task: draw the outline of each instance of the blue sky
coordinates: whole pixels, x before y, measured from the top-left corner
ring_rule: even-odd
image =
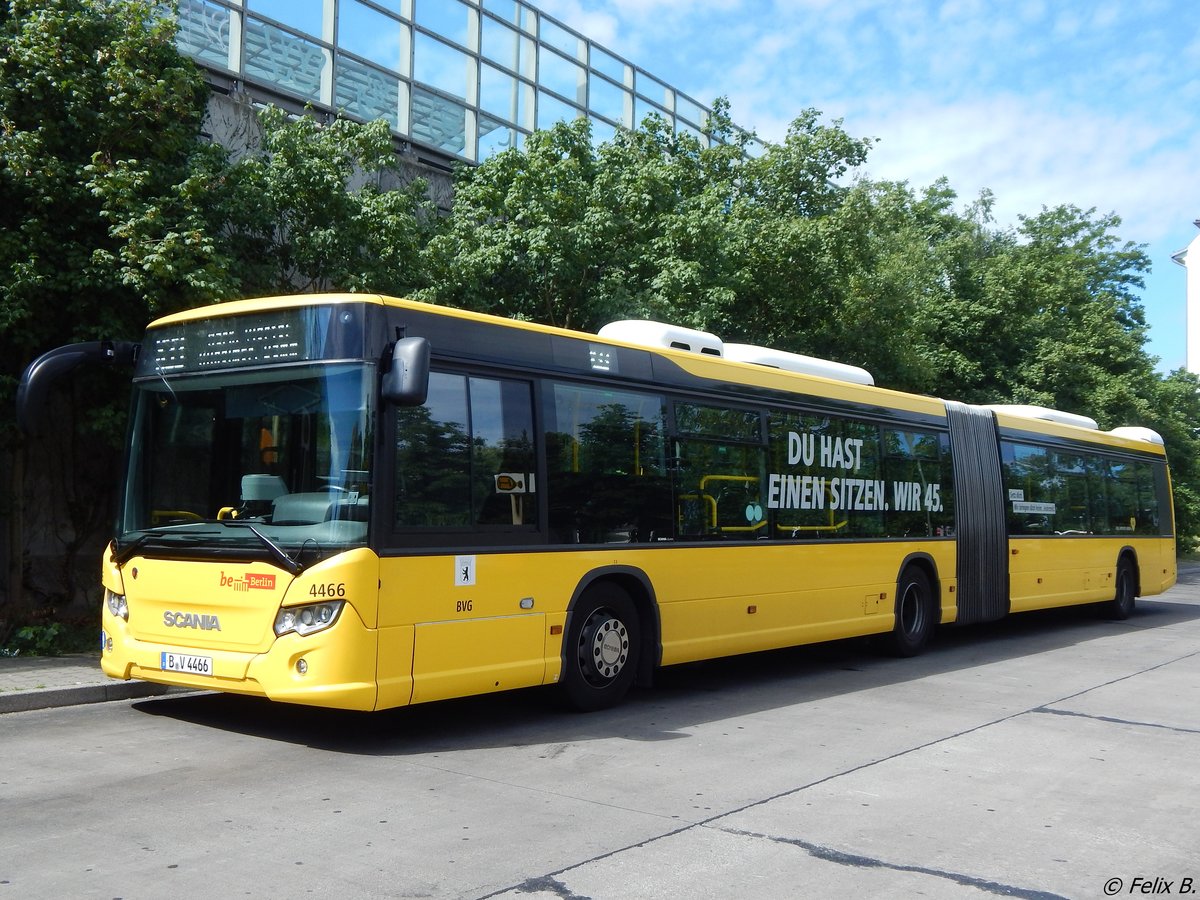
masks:
[[[1144,245],[1154,267],[1142,297],[1151,327],[1151,348],[1164,371],[1185,365],[1185,270],[1170,259],[1198,234],[1192,220],[1200,218],[1200,0],[724,0],[534,0],[541,9],[707,105],[720,94],[731,98],[734,120],[769,140],[782,138],[790,121],[804,108],[815,107],[855,136],[878,138],[864,171],[874,178],[904,180],[919,189],[946,175],[964,205],[986,188],[994,192],[999,225],[1063,202],[1121,216],[1120,238]]]

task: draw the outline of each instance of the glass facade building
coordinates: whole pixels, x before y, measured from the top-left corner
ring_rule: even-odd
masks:
[[[702,132],[709,109],[520,0],[179,0],[179,48],[215,74],[307,104],[362,120],[386,119],[399,137],[454,159],[475,163],[510,147],[521,147],[529,132],[581,116],[590,117],[595,140],[609,139],[618,127],[633,129],[649,114],[658,113],[676,130],[707,140]]]

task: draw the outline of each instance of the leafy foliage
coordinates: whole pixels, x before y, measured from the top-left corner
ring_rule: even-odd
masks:
[[[404,294],[421,284],[420,253],[432,229],[433,213],[425,183],[418,179],[391,190],[384,189],[387,177],[397,178],[398,165],[388,125],[383,119],[364,126],[340,118],[325,126],[308,116],[292,118],[279,109],[269,108],[262,112],[263,142],[261,152],[245,156],[229,170],[225,206],[228,253],[234,258],[240,294],[251,295],[342,290]]]
[[[44,625],[27,625],[15,630],[7,646],[0,648],[0,656],[40,656],[53,655],[60,637],[64,630],[63,626],[57,622]]]
[[[146,0],[13,0],[0,15],[0,277],[0,427],[10,425],[12,390],[21,368],[39,352],[70,341],[136,335],[152,315],[237,296],[333,290],[409,293],[456,306],[587,330],[618,318],[656,318],[713,331],[725,338],[862,364],[884,385],[973,402],[1030,402],[1090,414],[1104,426],[1142,423],[1164,434],[1172,462],[1180,532],[1200,532],[1197,377],[1182,371],[1160,376],[1146,350],[1146,321],[1137,296],[1150,265],[1143,248],[1119,239],[1119,218],[1069,206],[1042,209],[1009,228],[996,226],[988,192],[963,205],[944,179],[926,188],[868,179],[861,171],[873,145],[811,109],[800,112],[783,140],[756,157],[719,99],[707,128],[718,140],[704,144],[655,117],[598,145],[583,119],[530,135],[522,151],[510,150],[457,174],[453,212],[437,221],[421,180],[404,181],[385,122],[359,125],[267,110],[262,116],[262,146],[234,161],[199,137],[207,96],[201,75],[175,48],[173,20]],[[71,385],[80,428],[114,446],[123,420],[123,390],[98,378]],[[97,485],[66,490],[81,531],[93,527]],[[86,438],[70,452],[88,455]]]
[[[55,614],[53,610],[43,610],[40,615],[40,621],[33,621],[10,628],[7,633],[0,629],[0,658],[7,657],[56,656],[82,653],[95,650],[96,644],[96,631],[94,619],[90,616],[84,621],[50,621],[49,617]]]
[[[152,314],[205,302],[231,288],[213,233],[212,208],[204,199],[205,172],[219,165],[223,153],[198,138],[208,90],[194,65],[175,50],[175,22],[145,0],[117,3],[88,0],[12,0],[0,25],[0,437],[5,446],[4,468],[13,480],[3,498],[8,521],[8,601],[19,607],[23,577],[22,445],[13,428],[13,393],[21,370],[39,353],[66,342],[136,335]],[[40,492],[60,502],[39,504],[39,530],[58,539],[61,554],[57,568],[73,591],[74,556],[94,544],[113,485],[127,392],[123,378],[107,370],[69,384],[69,413],[58,416],[58,441],[34,445],[38,457],[60,459],[68,476]]]
[[[1040,404],[1091,415],[1105,428],[1140,423],[1169,436],[1181,530],[1200,527],[1194,473],[1196,400],[1183,372],[1162,379],[1146,351],[1147,327],[1137,293],[1150,264],[1142,247],[1118,239],[1119,218],[1067,205],[1023,217],[1013,229],[995,226],[989,192],[958,210],[956,195],[944,179],[918,193],[906,184],[871,181],[858,173],[872,146],[808,109],[793,122],[784,141],[751,158],[720,101],[709,128],[726,142],[705,146],[685,135],[674,135],[656,118],[597,147],[583,119],[532,135],[524,152],[509,151],[459,175],[454,209],[446,226],[428,246],[429,300],[590,331],[615,318],[655,318],[697,327],[737,340],[864,365],[886,386],[979,403],[1012,402]]]
[[[200,74],[174,47],[174,20],[160,16],[146,1],[115,4],[87,0],[15,0],[3,28],[5,49],[0,61],[0,161],[0,341],[6,398],[20,369],[36,352],[69,341],[136,333],[152,312],[205,301],[229,289],[206,216],[206,204],[195,202],[216,150],[198,139],[207,91]]]
[[[107,531],[127,400],[127,372],[98,371],[70,380],[52,401],[54,426],[31,449],[38,459],[39,503],[23,511],[22,442],[14,428],[13,395],[20,372],[37,354],[59,345],[102,338],[135,339],[154,316],[241,295],[333,289],[403,291],[419,284],[418,257],[430,226],[420,181],[399,190],[381,189],[397,166],[387,126],[336,122],[326,127],[271,111],[263,116],[264,150],[231,164],[225,151],[200,136],[209,93],[200,72],[175,47],[175,19],[147,0],[13,0],[0,17],[0,348],[0,435],[6,444],[2,468],[12,478],[1,500],[8,521],[8,601],[18,608],[26,569],[23,528],[40,533],[40,554],[55,546],[65,594],[77,595],[75,556],[93,558]]]

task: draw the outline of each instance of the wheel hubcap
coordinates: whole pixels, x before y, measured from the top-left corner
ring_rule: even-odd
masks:
[[[590,682],[600,683],[611,681],[619,675],[629,658],[630,644],[629,635],[624,623],[605,610],[600,610],[592,614],[582,632],[579,646],[581,667]]]

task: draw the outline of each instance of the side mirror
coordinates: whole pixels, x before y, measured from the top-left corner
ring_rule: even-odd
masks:
[[[430,346],[428,340],[422,337],[409,337],[398,340],[393,347],[390,369],[383,375],[381,391],[384,400],[402,406],[415,406],[423,404],[427,398],[430,368]]]
[[[30,363],[23,373],[16,393],[17,420],[21,430],[27,434],[35,433],[50,387],[82,364],[135,364],[141,344],[125,341],[95,341],[65,345],[46,352]]]

